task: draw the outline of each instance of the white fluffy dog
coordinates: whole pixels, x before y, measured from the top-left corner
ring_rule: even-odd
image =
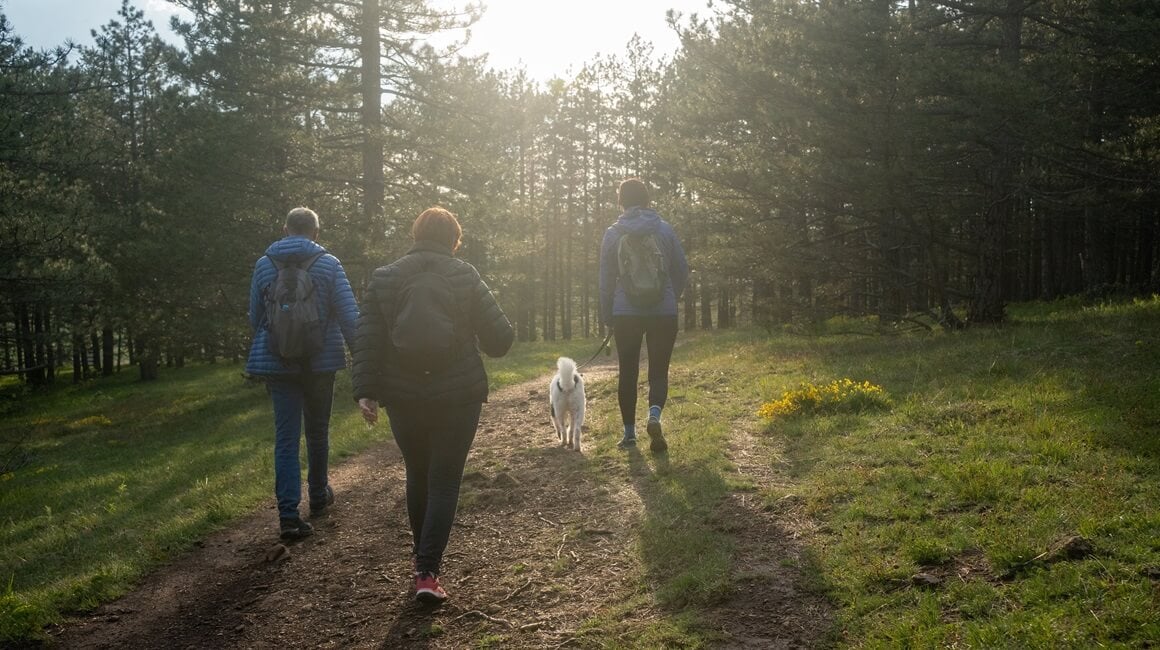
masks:
[[[556,430],[560,443],[577,451],[581,451],[581,433],[585,412],[586,400],[582,376],[577,372],[575,361],[567,357],[560,357],[557,362],[557,372],[551,381],[549,389],[551,418]]]

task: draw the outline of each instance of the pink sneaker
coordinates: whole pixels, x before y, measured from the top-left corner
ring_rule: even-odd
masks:
[[[423,604],[434,605],[444,602],[448,597],[448,593],[441,587],[437,577],[429,573],[424,572],[415,575],[415,599]]]

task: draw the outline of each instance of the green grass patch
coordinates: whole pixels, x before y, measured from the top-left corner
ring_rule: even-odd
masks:
[[[1071,303],[1017,305],[1007,326],[958,333],[857,340],[822,336],[807,340],[773,340],[753,346],[751,354],[784,369],[806,357],[798,372],[770,376],[763,399],[772,400],[805,381],[821,384],[844,377],[860,377],[882,386],[896,402],[890,412],[769,420],[767,434],[785,441],[799,491],[822,531],[813,542],[830,595],[841,605],[842,636],[854,647],[1140,647],[1160,637],[1160,612],[1156,600],[1155,567],[1160,566],[1160,519],[1154,506],[1160,498],[1160,444],[1155,432],[1160,420],[1160,387],[1155,369],[1160,365],[1160,299],[1088,306]],[[1075,535],[1090,541],[1092,552],[1072,557],[1051,554],[1054,546]],[[911,581],[920,572],[942,578],[935,587]]]
[[[141,384],[132,370],[81,385],[62,387],[49,392],[25,394],[0,425],[0,448],[5,453],[0,481],[0,576],[7,588],[0,600],[0,640],[36,638],[45,624],[59,619],[62,612],[85,611],[124,593],[140,577],[272,496],[272,411],[263,386],[244,382],[239,367],[216,365],[164,371],[159,381]],[[349,374],[338,374],[330,450],[335,461],[357,453],[372,442],[389,436],[388,428],[366,429],[353,406],[341,408],[350,395]]]

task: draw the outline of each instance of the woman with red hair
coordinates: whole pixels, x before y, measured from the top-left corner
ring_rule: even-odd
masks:
[[[488,393],[488,381],[479,350],[495,358],[507,353],[514,341],[514,329],[473,265],[454,257],[461,243],[462,229],[454,214],[437,206],[421,213],[411,228],[414,244],[408,253],[391,264],[375,270],[361,307],[354,347],[353,388],[365,421],[376,423],[380,403],[384,408],[405,463],[407,507],[413,540],[415,595],[420,602],[437,605],[448,597],[438,578],[454,519],[464,467]]]

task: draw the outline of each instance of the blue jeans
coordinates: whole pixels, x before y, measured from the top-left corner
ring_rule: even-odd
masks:
[[[406,497],[417,570],[438,575],[455,516],[465,463],[474,438],[480,417],[482,403],[455,406],[425,405],[386,406],[393,434],[403,456],[406,470]]]
[[[325,502],[328,476],[329,423],[332,408],[334,372],[270,376],[267,381],[267,389],[273,404],[275,427],[274,461],[275,479],[275,493],[280,518],[292,518],[300,516],[298,509],[301,498],[300,441],[304,428],[307,448],[309,498],[315,502]]]

